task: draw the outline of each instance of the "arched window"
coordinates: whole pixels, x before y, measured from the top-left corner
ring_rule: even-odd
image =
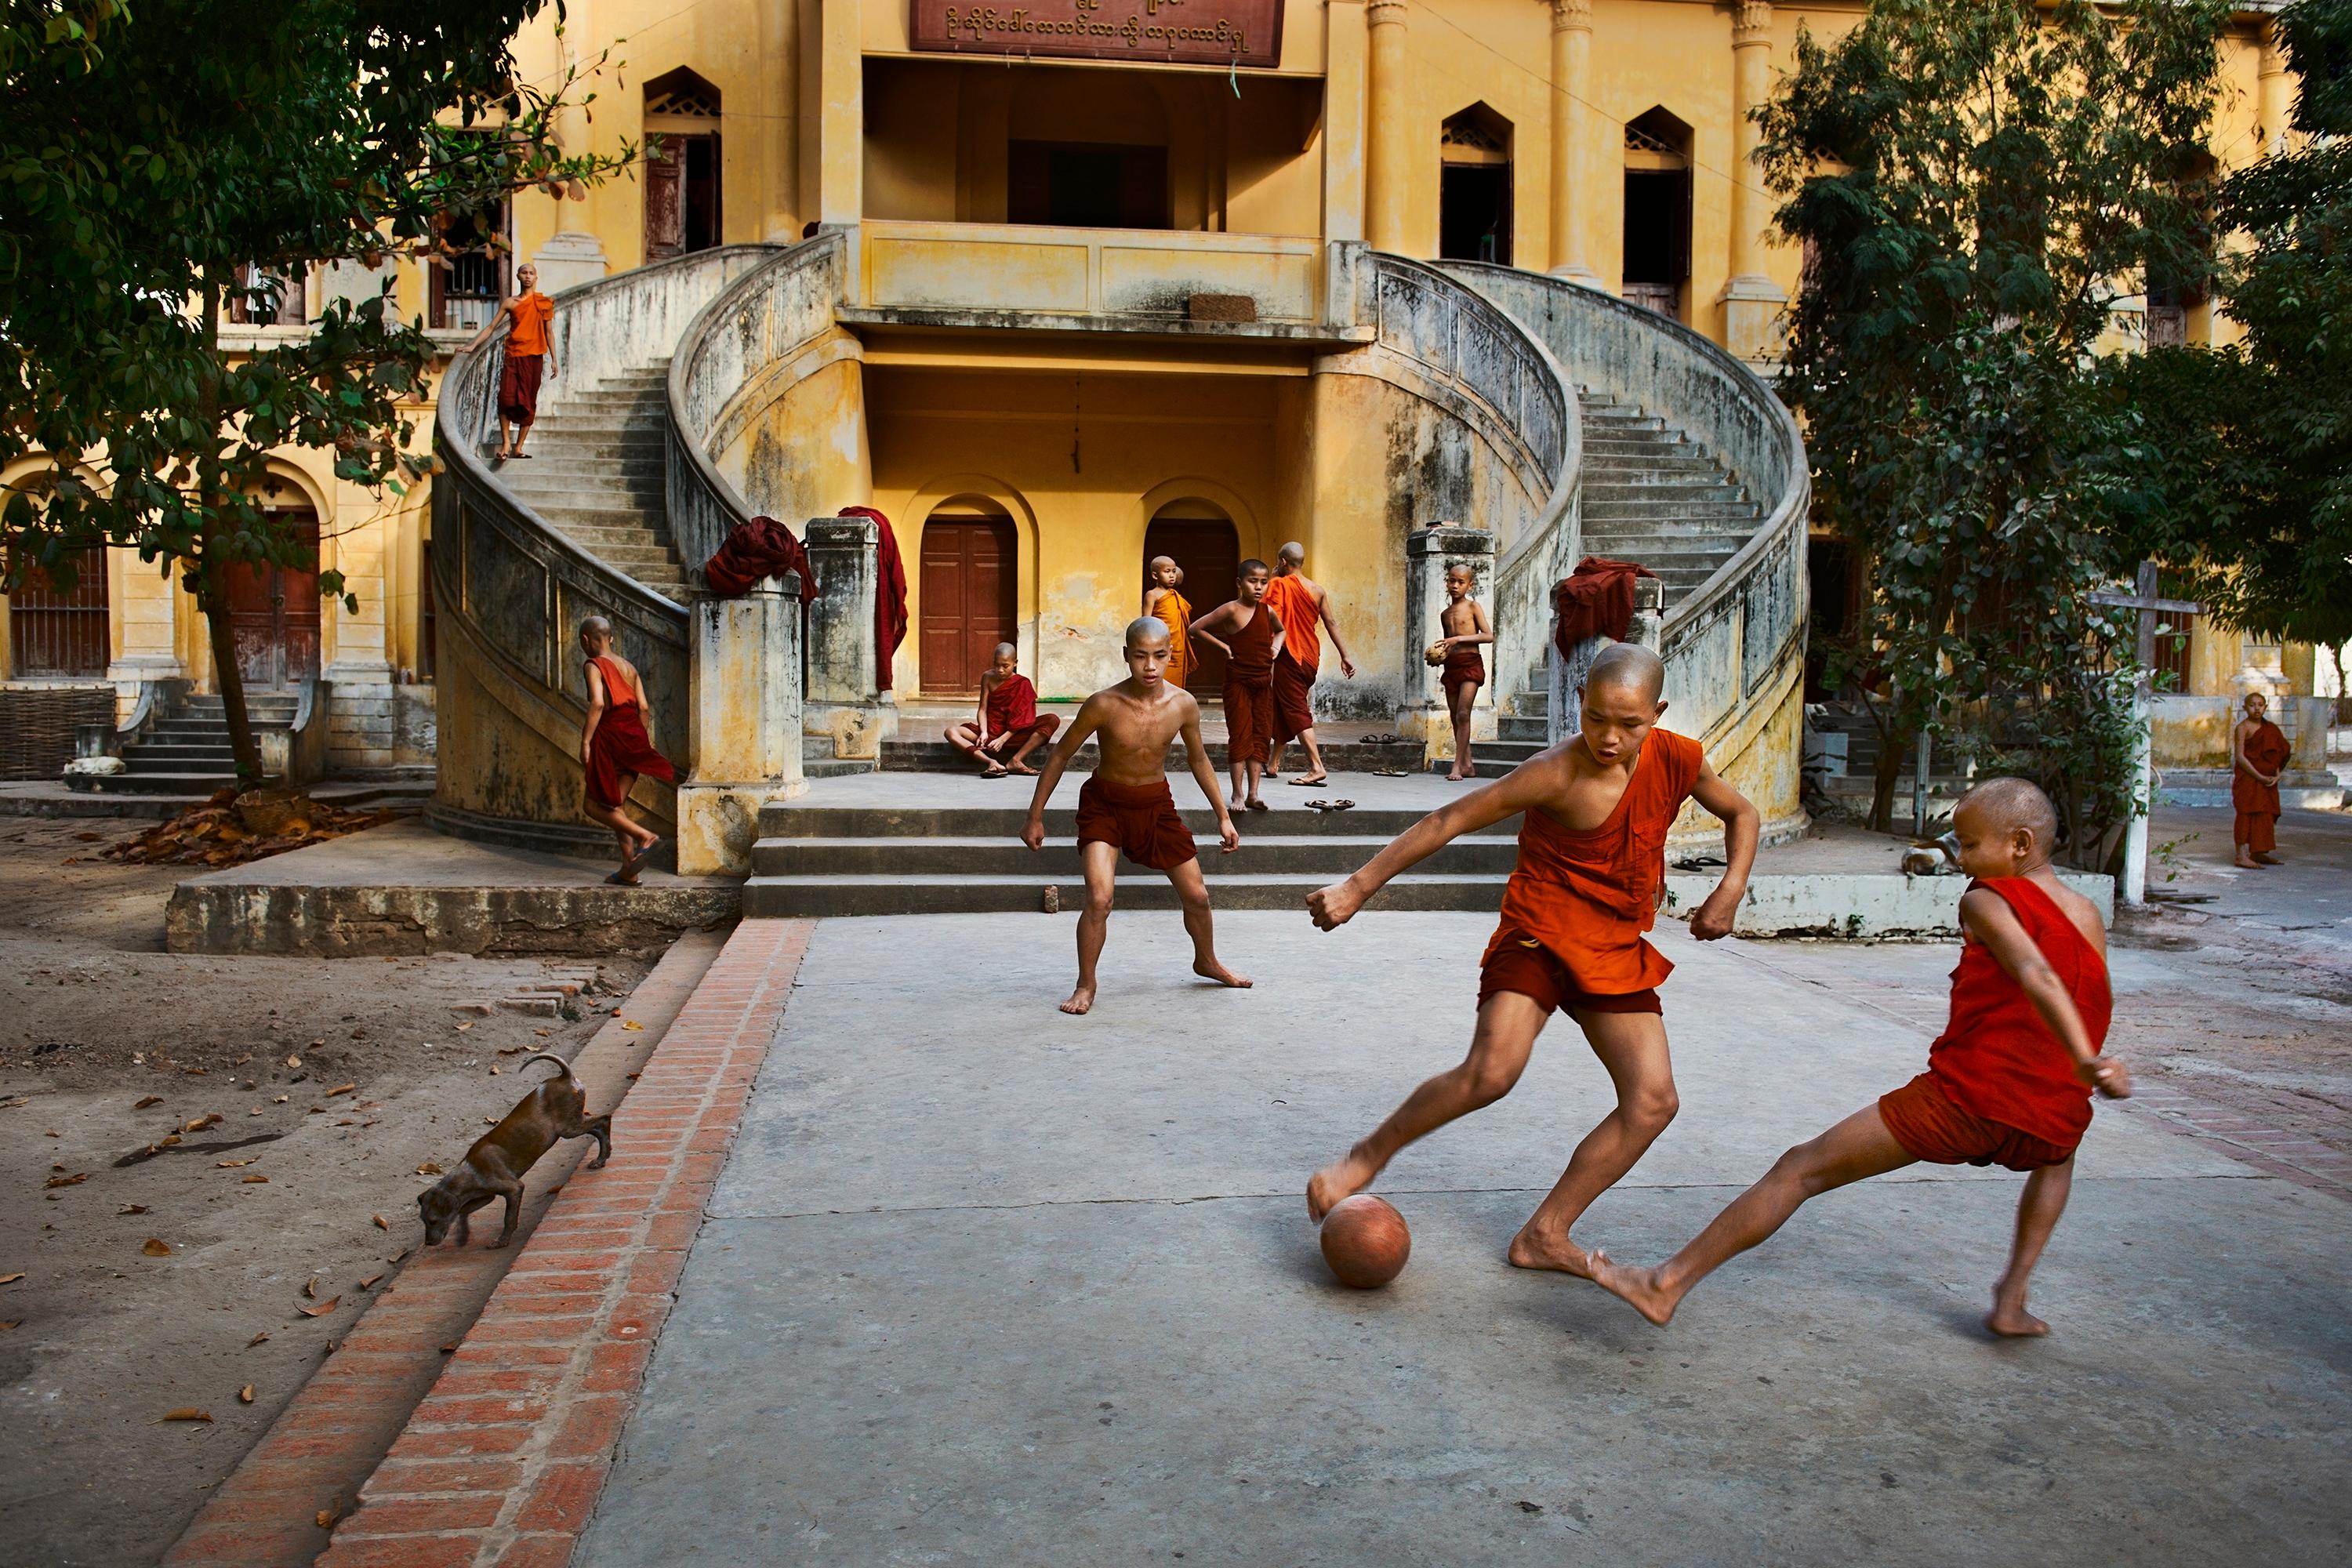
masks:
[[[1001,506],[984,497],[959,496],[941,502],[926,520],[921,535],[919,589],[920,689],[928,694],[960,695],[976,693],[998,644],[1016,640],[1016,534],[1012,520]]]
[[[1161,506],[1148,524],[1142,563],[1143,581],[1148,581],[1150,561],[1163,554],[1174,560],[1184,574],[1181,591],[1197,617],[1234,598],[1240,557],[1237,532],[1225,510],[1199,498],[1184,498]],[[1192,645],[1195,664],[1185,684],[1195,693],[1216,694],[1223,690],[1226,660],[1222,652],[1205,643]]]
[[[694,72],[682,68],[655,79],[645,85],[645,254],[648,262],[715,247],[721,242],[720,90]]]
[[[1692,185],[1692,128],[1661,107],[1654,107],[1626,124],[1624,136],[1622,297],[1675,320],[1686,320],[1686,286],[1690,272]]]
[[[101,676],[110,660],[109,598],[106,552],[101,546],[82,551],[76,561],[77,578],[73,589],[61,591],[45,575],[33,572],[8,599],[11,671],[16,677]]]
[[[1512,123],[1481,101],[1446,120],[1441,136],[1441,212],[1440,257],[1445,258],[1510,264],[1512,257]]]

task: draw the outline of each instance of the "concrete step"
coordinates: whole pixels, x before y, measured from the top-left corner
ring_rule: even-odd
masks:
[[[595,409],[569,415],[551,413],[534,424],[530,449],[535,450],[542,437],[567,440],[574,438],[667,440],[667,416],[658,410],[625,414],[615,410]]]
[[[1752,502],[1701,502],[1686,503],[1666,500],[1609,500],[1587,502],[1581,512],[1588,524],[1595,521],[1624,522],[1749,523],[1760,522],[1759,509]]]
[[[1018,836],[1026,816],[1026,795],[1001,805],[934,807],[763,805],[759,817],[759,840],[798,839],[830,840],[942,837],[980,839],[1010,839]],[[1238,814],[1236,818],[1245,841],[1256,830],[1272,837],[1393,837],[1422,818],[1418,810],[1365,807],[1346,812],[1320,813],[1292,809],[1268,814]],[[1076,806],[1049,806],[1044,817],[1049,838],[1073,839],[1076,832]],[[1204,808],[1180,812],[1197,837],[1213,834],[1214,816]],[[1516,838],[1519,820],[1514,816],[1486,831],[1493,837]]]
[[[216,743],[139,742],[126,748],[125,763],[134,770],[150,772],[200,771],[207,764],[227,764],[233,761],[233,743],[225,732]]]
[[[1370,773],[1384,768],[1408,773],[1419,770],[1424,749],[1417,742],[1399,742],[1373,747],[1358,742],[1331,742],[1321,746],[1326,768],[1338,774]],[[880,761],[883,771],[969,773],[977,771],[971,761],[941,741],[897,739],[883,743]],[[1230,769],[1229,752],[1223,741],[1209,742],[1212,764],[1223,777]],[[1091,742],[1077,753],[1076,771],[1091,772],[1097,753]],[[1293,742],[1285,763],[1293,774],[1304,770],[1304,749]],[[1171,748],[1169,768],[1175,772],[1184,765],[1181,748]],[[1029,757],[1032,766],[1041,765],[1048,749],[1043,745]]]
[[[1636,437],[1587,432],[1581,444],[1585,456],[1641,459],[1654,457],[1674,458],[1703,455],[1695,444],[1678,437],[1662,435],[1646,439]]]
[[[616,504],[602,507],[531,508],[543,519],[558,527],[617,528],[631,530],[658,530],[667,538],[664,514],[653,509],[635,509]]]
[[[656,480],[616,481],[607,485],[573,483],[567,478],[562,481],[531,485],[509,485],[509,489],[545,516],[557,511],[593,510],[623,510],[644,511],[663,510],[667,497],[662,484]]]
[[[512,479],[538,472],[540,464],[551,463],[558,466],[582,459],[623,459],[658,466],[664,464],[667,440],[659,430],[638,433],[600,433],[572,430],[551,431],[546,424],[535,426],[530,446],[534,455],[526,464],[509,463],[500,469],[501,479]],[[541,451],[554,456],[540,457]]]
[[[1712,469],[1689,473],[1664,474],[1653,469],[1635,479],[1596,480],[1589,475],[1580,490],[1588,507],[1599,502],[1646,502],[1752,504],[1741,487],[1728,482],[1720,473]]]
[[[1514,714],[1499,716],[1497,720],[1497,734],[1494,742],[1480,744],[1519,742],[1532,743],[1539,747],[1549,743],[1548,721],[1547,717],[1531,717]]]
[[[1016,880],[1041,876],[1083,878],[1081,851],[1066,837],[1034,852],[1011,834],[998,837],[892,837],[867,838],[775,838],[758,840],[752,851],[754,875],[805,877],[891,876],[913,881],[1000,876]],[[1349,874],[1385,847],[1391,838],[1376,834],[1258,834],[1248,831],[1255,823],[1243,821],[1244,847],[1233,858],[1235,867],[1255,873],[1315,874],[1334,881]],[[1419,868],[1431,874],[1507,874],[1516,861],[1516,839],[1483,835],[1457,840]],[[1205,863],[1222,858],[1216,837],[1201,834],[1195,842]]]
[[[551,447],[528,469],[509,465],[510,471],[500,476],[511,486],[547,487],[646,483],[658,489],[666,475],[666,464],[660,449],[625,456],[599,456],[567,444]]]
[[[872,916],[908,913],[1035,912],[1047,885],[1058,889],[1062,910],[1075,910],[1084,900],[1083,879],[1041,870],[1036,875],[916,881],[892,877],[751,877],[742,887],[743,913],[746,918],[804,918]],[[1202,858],[1213,905],[1223,910],[1300,910],[1307,894],[1331,880],[1321,874],[1249,873],[1227,868],[1247,853]],[[1448,876],[1413,873],[1396,878],[1381,892],[1381,908],[1395,910],[1494,911],[1499,908],[1507,875]],[[1118,909],[1168,910],[1180,907],[1174,889],[1163,875],[1124,867],[1114,886]]]

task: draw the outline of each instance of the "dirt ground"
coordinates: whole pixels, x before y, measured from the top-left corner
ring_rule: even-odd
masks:
[[[180,958],[163,952],[164,902],[185,868],[121,867],[95,856],[142,823],[0,818],[0,1562],[32,1564],[152,1564],[421,1237],[415,1205],[426,1161],[448,1166],[548,1068],[517,1069],[531,1047],[572,1058],[649,967],[645,960],[573,960]],[[499,1004],[566,978],[595,981],[562,1016],[516,1015]],[[204,1411],[210,1422],[165,1419],[184,1408]]]

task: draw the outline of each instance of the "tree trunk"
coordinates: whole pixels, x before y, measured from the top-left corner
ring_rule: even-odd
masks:
[[[263,766],[247,708],[241,671],[237,662],[225,565],[215,553],[212,523],[218,517],[219,493],[207,480],[199,500],[206,522],[196,568],[197,600],[205,616],[215,679],[229,733],[237,789],[244,791],[260,783]],[[209,361],[200,393],[201,412],[208,437],[215,435],[220,425],[218,329],[221,287],[207,268],[203,293],[203,319]]]
[[[1869,825],[1874,831],[1890,832],[1896,782],[1906,756],[1915,745],[1915,731],[1905,730],[1882,730],[1880,749],[1874,763],[1873,799]]]

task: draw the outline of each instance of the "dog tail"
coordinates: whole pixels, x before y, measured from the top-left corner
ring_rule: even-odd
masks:
[[[569,1063],[560,1057],[550,1053],[535,1052],[526,1058],[523,1063],[518,1065],[518,1071],[536,1061],[547,1061],[555,1064],[562,1077],[570,1078],[574,1076]]]

